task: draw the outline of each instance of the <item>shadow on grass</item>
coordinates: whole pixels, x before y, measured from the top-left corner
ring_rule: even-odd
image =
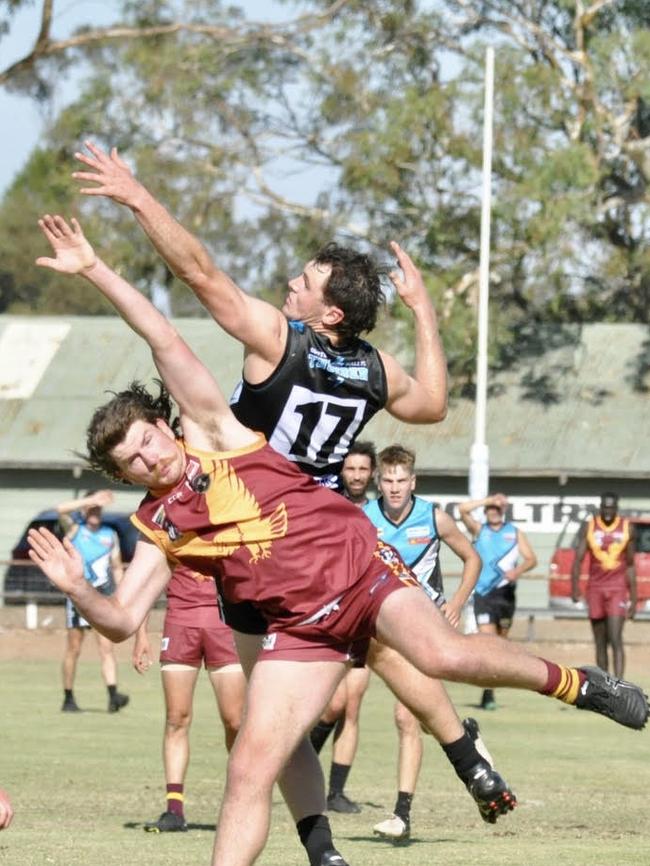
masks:
[[[195,830],[216,832],[216,823],[210,823],[206,824],[187,822],[187,831]],[[130,821],[123,824],[123,828],[128,830],[137,829],[144,830],[145,824],[150,822],[140,822]],[[148,831],[150,835],[164,835],[168,836],[181,835],[183,834],[178,832],[172,833],[162,833],[154,831]]]

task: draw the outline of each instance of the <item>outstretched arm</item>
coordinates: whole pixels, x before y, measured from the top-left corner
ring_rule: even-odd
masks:
[[[83,563],[79,553],[66,537],[61,542],[48,529],[43,528],[29,530],[30,558],[46,575],[54,585],[67,595],[82,614],[99,632],[113,641],[122,641],[135,632],[164,588],[170,576],[170,570],[164,555],[153,543],[144,540],[138,541],[133,559],[115,593],[109,597],[102,594],[83,578]]]
[[[150,345],[154,361],[166,387],[179,405],[184,435],[196,447],[226,449],[241,447],[254,441],[255,436],[236,420],[215,379],[169,322],[148,299],[100,260],[85,237],[77,221],[73,218],[70,225],[60,216],[46,215],[38,222],[54,253],[55,258],[39,257],[35,263],[62,273],[81,275],[99,289],[112,304],[128,325]]]
[[[447,373],[446,360],[439,334],[437,317],[420,272],[406,252],[395,242],[390,243],[404,277],[403,279],[396,270],[389,275],[403,303],[413,311],[415,325],[415,369],[411,377],[393,357],[381,352],[388,380],[388,399],[386,407],[390,413],[401,420],[412,423],[432,423],[442,421],[447,415]]]
[[[442,609],[445,616],[454,627],[458,627],[462,610],[476,584],[481,568],[481,560],[473,546],[458,528],[453,518],[441,509],[436,509],[435,515],[438,532],[441,539],[461,560],[463,565],[461,581],[453,597]]]
[[[87,140],[85,145],[89,153],[77,152],[74,156],[90,170],[73,172],[73,178],[96,185],[81,187],[81,193],[90,196],[105,196],[130,208],[153,245],[175,275],[190,287],[218,324],[247,347],[249,352],[258,355],[274,366],[279,362],[285,347],[287,326],[285,318],[275,307],[242,291],[229,276],[215,265],[203,244],[180,224],[149,192],[134,176],[115,148],[107,154]]]

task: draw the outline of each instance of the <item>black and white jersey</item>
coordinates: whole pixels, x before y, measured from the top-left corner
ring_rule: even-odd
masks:
[[[234,414],[245,425],[264,434],[272,447],[326,486],[337,488],[342,463],[350,447],[368,421],[385,405],[387,398],[386,374],[378,351],[364,340],[355,339],[344,347],[333,346],[327,338],[300,322],[289,322],[287,344],[282,359],[270,377],[259,385],[252,385],[242,380],[236,388],[230,400]]]

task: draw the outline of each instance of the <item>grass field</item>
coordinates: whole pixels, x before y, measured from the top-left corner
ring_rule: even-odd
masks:
[[[410,846],[395,847],[372,836],[372,825],[388,814],[395,795],[396,736],[392,724],[392,700],[378,680],[373,681],[363,709],[361,747],[348,784],[348,793],[364,806],[361,815],[330,816],[339,848],[352,866],[479,864],[486,866],[546,866],[550,863],[590,866],[650,863],[650,833],[646,798],[650,780],[650,733],[631,732],[603,719],[531,694],[499,691],[499,711],[478,716],[497,765],[518,793],[520,808],[493,826],[485,825],[434,741],[427,740],[423,773],[413,808],[413,837]],[[0,834],[0,864],[8,866],[123,866],[127,864],[208,864],[225,763],[221,732],[208,682],[201,680],[197,688],[191,764],[186,787],[186,814],[192,830],[186,834],[157,836],[143,833],[141,822],[157,817],[164,805],[160,746],[163,714],[161,689],[155,671],[141,679],[123,662],[119,687],[131,694],[132,705],[117,715],[106,714],[106,699],[92,645],[80,665],[76,695],[86,712],[78,716],[60,713],[59,658],[0,662],[0,785],[11,793],[16,813],[11,829]],[[305,866],[306,860],[284,805],[276,795],[270,840],[259,862],[263,866]],[[476,714],[477,689],[453,685],[450,690],[462,715]],[[650,687],[646,653],[630,666],[629,675]],[[584,646],[579,653],[580,662],[592,661]],[[551,656],[556,648],[542,648]],[[329,764],[328,746],[323,759]]]

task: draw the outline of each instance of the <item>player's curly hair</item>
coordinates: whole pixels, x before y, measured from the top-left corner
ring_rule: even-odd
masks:
[[[91,468],[108,476],[114,480],[124,481],[119,472],[118,467],[111,455],[111,451],[123,441],[131,425],[139,419],[153,424],[160,419],[164,421],[178,433],[178,418],[171,419],[175,408],[169,393],[158,378],[154,382],[158,387],[158,395],[151,394],[143,384],[137,381],[131,382],[126,390],[119,392],[108,392],[114,395],[110,401],[97,409],[94,413],[87,430],[86,443],[87,452],[84,458]]]
[[[386,299],[381,284],[381,277],[385,271],[378,266],[370,256],[331,242],[321,249],[314,258],[314,263],[330,265],[331,273],[323,291],[325,301],[340,308],[345,316],[336,329],[342,338],[353,338],[364,332],[372,331],[376,324],[379,309]]]

